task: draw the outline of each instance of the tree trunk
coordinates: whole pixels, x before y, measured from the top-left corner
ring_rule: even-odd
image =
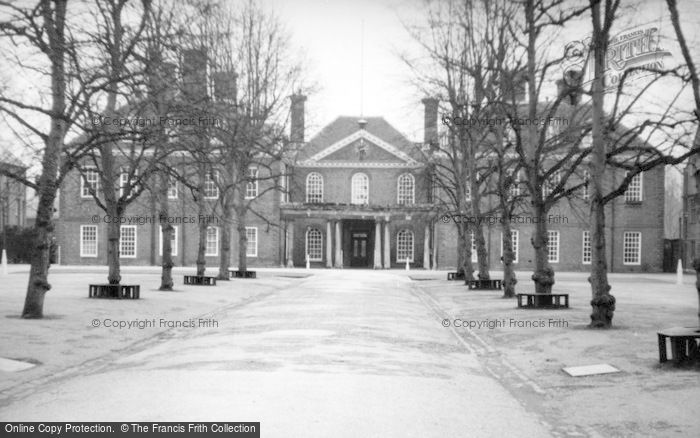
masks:
[[[698,294],[698,326],[700,329],[700,257],[699,257],[694,260],[693,265],[693,266],[696,271],[696,287]]]
[[[159,222],[161,226],[162,252],[161,264],[162,268],[161,283],[159,290],[166,291],[173,291],[172,269],[173,265],[172,254],[172,236],[174,228],[168,220],[169,216],[169,203],[168,196],[169,178],[167,172],[162,172],[160,176],[160,186],[158,191],[159,197]]]
[[[227,194],[223,206],[223,226],[221,227],[222,233],[221,239],[219,269],[218,279],[225,280],[230,280],[229,272],[231,256],[231,232],[233,224],[233,208]]]
[[[515,286],[517,282],[516,276],[513,268],[513,264],[515,257],[512,244],[510,221],[510,217],[503,216],[502,225],[502,232],[503,236],[502,240],[503,250],[503,267],[504,271],[503,286],[504,293],[502,298],[511,298],[515,297]]]
[[[531,241],[535,254],[535,271],[532,278],[535,283],[535,293],[551,293],[554,282],[554,272],[548,261],[548,250],[547,246],[548,240],[546,219],[546,210],[544,207],[544,203],[537,194],[533,194],[534,201],[533,210],[533,217],[537,219],[535,229]]]
[[[600,27],[600,4],[592,4],[593,37],[592,44],[594,48],[594,77],[592,87],[592,147],[591,172],[592,185],[591,202],[591,273],[589,280],[592,290],[592,297],[591,304],[592,308],[590,328],[611,328],[615,306],[615,297],[610,294],[611,287],[608,283],[607,274],[608,269],[605,251],[605,217],[602,188],[606,161],[606,140],[603,134],[603,115],[604,99],[603,80],[605,57],[607,46],[607,36]]]
[[[206,221],[200,220],[198,224],[199,237],[196,264],[196,276],[204,276],[206,268],[206,260],[205,256],[206,252],[207,232],[208,225]],[[206,202],[204,198],[204,183],[206,170],[203,165],[200,165],[199,180],[197,195],[198,218],[206,217]]]
[[[39,200],[35,228],[37,233],[34,241],[35,249],[31,257],[30,271],[22,318],[29,319],[43,318],[43,307],[45,294],[52,287],[48,282],[48,272],[50,264],[50,243],[54,228],[52,220],[57,187],[56,177],[58,170],[58,163],[66,132],[66,123],[63,117],[65,110],[65,94],[66,86],[64,61],[66,48],[64,30],[66,11],[66,1],[57,1],[52,15],[49,2],[44,2],[41,6],[50,48],[52,104],[52,112],[50,130],[46,140],[42,162],[42,171],[38,185]]]
[[[475,241],[477,252],[477,261],[479,272],[477,277],[481,280],[490,280],[489,267],[489,259],[482,225],[478,223],[477,224],[474,231],[475,235]],[[474,216],[478,218],[480,216],[476,215]]]
[[[238,256],[238,270],[242,272],[247,271],[247,246],[246,223],[247,206],[245,204],[245,184],[241,187],[237,187],[235,196],[237,196],[237,205],[236,209],[237,229],[239,241]]]

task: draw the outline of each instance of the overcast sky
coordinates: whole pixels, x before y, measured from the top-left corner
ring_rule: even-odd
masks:
[[[320,84],[321,90],[307,100],[307,138],[339,115],[360,115],[360,94],[364,96],[363,107],[365,116],[383,116],[413,141],[422,141],[422,97],[410,83],[411,74],[395,53],[408,49],[413,50],[413,42],[401,22],[420,23],[423,16],[424,4],[423,0],[266,0],[290,29],[294,43],[302,47],[310,61],[310,76]],[[660,28],[663,48],[673,52],[673,66],[682,60],[668,16],[665,0],[643,0],[621,14],[617,28],[621,30],[634,26],[653,25]],[[700,15],[700,0],[679,0],[683,29],[686,33],[696,62],[700,62],[700,41],[697,22]],[[581,22],[569,25],[559,41],[562,49],[567,42],[590,34],[590,18],[587,14]],[[669,96],[666,90],[660,89],[653,93],[650,102]],[[361,94],[361,58],[364,58],[364,80]],[[364,25],[364,57],[361,53],[363,21]],[[686,99],[689,105],[691,96],[688,92]],[[631,6],[633,2],[622,1]]]
[[[411,140],[418,141],[422,140],[423,110],[420,101],[424,96],[411,84],[411,73],[399,59],[397,52],[415,52],[415,47],[402,22],[421,23],[425,14],[424,0],[260,0],[280,18],[291,34],[292,44],[300,50],[308,61],[308,78],[319,85],[319,90],[307,100],[307,139],[339,115],[359,116],[362,109],[365,116],[383,116]],[[627,10],[621,15],[616,29],[621,30],[634,26],[653,25],[660,28],[663,48],[673,52],[672,60],[665,67],[671,67],[682,60],[668,16],[665,0],[640,0],[632,10]],[[687,35],[695,60],[700,63],[700,30],[696,20],[700,15],[700,0],[679,0],[683,28]],[[566,42],[587,36],[590,32],[590,19],[587,14],[580,23],[568,25],[557,44],[563,49]],[[669,98],[668,88],[657,87],[648,98],[650,104]],[[0,129],[0,146],[18,147],[6,129]],[[688,92],[684,98],[688,105],[692,105],[692,96]],[[22,84],[21,79],[10,81],[11,86]]]

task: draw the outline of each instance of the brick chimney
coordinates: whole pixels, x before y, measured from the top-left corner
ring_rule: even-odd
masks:
[[[290,96],[291,104],[291,116],[290,139],[292,142],[299,143],[303,143],[305,136],[304,129],[305,131],[305,106],[306,96],[301,94],[294,94]]]
[[[229,103],[235,105],[237,101],[237,73],[234,71],[221,71],[213,73],[214,91],[214,96],[216,101]]]
[[[425,98],[421,101],[424,106],[424,146],[437,146],[438,142],[438,132],[437,125],[439,101],[434,98]]]
[[[184,97],[191,102],[199,102],[207,99],[207,95],[207,57],[206,52],[202,49],[190,49],[183,52],[182,67],[182,89]]]

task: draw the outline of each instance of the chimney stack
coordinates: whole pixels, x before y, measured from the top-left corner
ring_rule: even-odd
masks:
[[[200,102],[207,99],[207,64],[208,62],[206,52],[202,49],[190,49],[184,51],[182,65],[182,85],[184,97],[192,102]]]
[[[439,101],[434,98],[425,98],[421,101],[424,106],[424,145],[436,147],[438,143],[438,129],[437,125]]]
[[[299,93],[298,94],[294,94],[290,97],[291,103],[291,116],[290,139],[292,142],[299,143],[304,143],[305,117],[305,106],[306,96]]]

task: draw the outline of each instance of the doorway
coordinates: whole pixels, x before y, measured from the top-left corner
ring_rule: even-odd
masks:
[[[345,266],[359,268],[368,268],[372,267],[374,255],[373,253],[375,241],[374,234],[374,221],[368,220],[343,220],[344,236],[344,242]]]

